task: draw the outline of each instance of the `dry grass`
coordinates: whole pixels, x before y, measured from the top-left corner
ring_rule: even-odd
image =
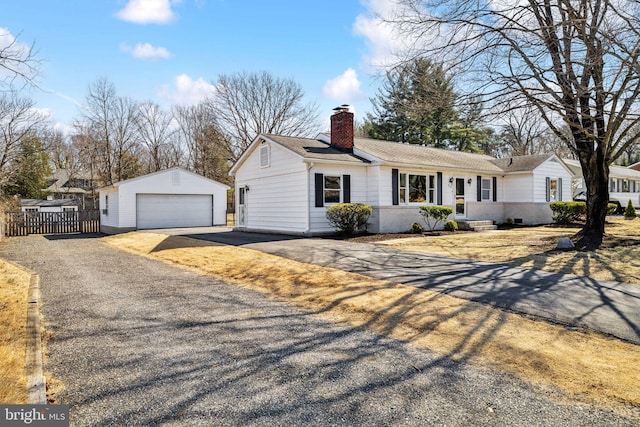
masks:
[[[533,383],[558,387],[574,396],[603,403],[617,402],[640,406],[640,378],[636,372],[640,362],[640,347],[587,332],[570,331],[558,326],[508,313],[483,305],[428,291],[372,279],[359,275],[284,259],[253,250],[227,246],[208,246],[207,242],[181,237],[147,233],[132,233],[106,238],[107,242],[116,247],[178,265],[288,301],[303,308],[352,325],[362,326],[457,360],[468,360],[509,372]]]
[[[558,239],[562,237],[568,237],[578,232],[580,228],[561,228],[550,226],[540,226],[485,233],[471,233],[441,237],[429,237],[401,240],[391,243],[394,248],[482,261],[500,263],[527,268],[533,268],[553,272],[574,274],[601,280],[613,280],[640,284],[640,244],[612,246],[588,252],[567,252],[555,251]],[[606,231],[611,239],[631,237],[640,239],[640,219],[632,221],[610,218]]]
[[[7,404],[23,404],[27,402],[25,368],[26,346],[26,320],[28,291],[30,280],[30,274],[24,272],[0,259],[0,362],[0,403]]]

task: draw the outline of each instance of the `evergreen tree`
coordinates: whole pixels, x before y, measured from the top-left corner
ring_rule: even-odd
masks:
[[[456,110],[456,104],[458,97],[454,90],[452,76],[446,72],[443,65],[424,58],[418,58],[401,67],[388,72],[384,81],[375,98],[370,99],[373,105],[373,112],[367,115],[363,128],[371,138],[415,144],[424,144],[429,146],[475,152],[481,151],[480,147],[489,136],[489,132],[479,126],[482,108],[482,104],[474,99],[466,109]]]
[[[5,195],[13,195],[18,194],[25,198],[33,198],[40,199],[46,197],[46,193],[42,190],[47,187],[47,177],[51,174],[51,170],[49,166],[49,157],[44,148],[41,139],[35,135],[31,135],[21,139],[18,154],[11,170],[11,178],[5,189]]]

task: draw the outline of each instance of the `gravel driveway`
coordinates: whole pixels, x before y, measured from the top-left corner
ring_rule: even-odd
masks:
[[[637,412],[627,412],[628,419],[616,412],[567,401],[552,391],[534,388],[510,376],[452,360],[358,328],[340,326],[286,304],[267,299],[263,295],[155,261],[115,250],[93,237],[56,238],[31,236],[9,239],[0,245],[0,255],[41,273],[45,323],[52,336],[48,343],[49,355],[46,368],[67,385],[58,402],[70,404],[72,425],[242,425],[298,425],[515,426],[638,425]]]

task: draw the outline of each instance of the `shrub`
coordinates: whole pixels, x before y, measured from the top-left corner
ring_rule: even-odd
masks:
[[[417,223],[413,223],[409,231],[413,234],[422,234],[425,230],[423,226],[421,224]]]
[[[553,220],[559,224],[567,224],[577,220],[586,213],[586,202],[563,202],[559,201],[557,202],[551,202],[550,207],[553,213]]]
[[[366,225],[369,218],[372,213],[372,207],[369,205],[357,203],[343,203],[329,206],[326,211],[326,217],[331,224],[342,234],[352,234]]]
[[[429,205],[425,206],[420,206],[420,213],[423,217],[426,224],[430,231],[434,230],[440,222],[444,222],[453,211],[452,207],[442,206],[432,206]]]
[[[607,206],[607,215],[611,215],[615,214],[618,210],[619,209],[619,205],[616,203],[608,203]]]
[[[454,220],[449,220],[445,223],[444,228],[447,232],[448,231],[454,232],[458,230],[458,225],[456,221]]]
[[[624,213],[624,217],[629,219],[634,218],[636,218],[636,211],[631,200],[628,200],[628,203],[625,209]]]

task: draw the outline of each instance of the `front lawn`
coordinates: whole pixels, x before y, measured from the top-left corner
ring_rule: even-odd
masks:
[[[10,264],[0,260],[0,392],[0,403],[7,404],[23,404],[27,402],[25,368],[27,303],[30,275],[22,271]]]
[[[572,236],[580,230],[578,226],[571,227],[551,226],[526,227],[488,232],[453,234],[445,236],[426,236],[413,239],[405,239],[387,242],[390,246],[401,249],[482,261],[499,263],[560,273],[569,273],[601,280],[612,280],[640,284],[640,219],[632,220],[625,220],[620,217],[609,217],[606,229],[607,234],[600,249],[593,251],[559,251],[555,250],[559,238]]]

